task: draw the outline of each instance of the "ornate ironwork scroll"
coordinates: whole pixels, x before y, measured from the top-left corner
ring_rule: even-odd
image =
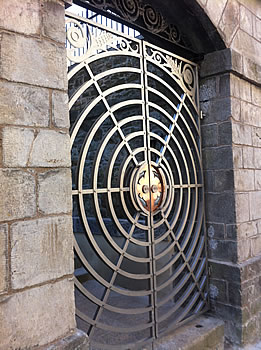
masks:
[[[207,266],[204,219],[203,190],[199,122],[197,68],[195,64],[137,38],[132,38],[86,19],[67,13],[67,51],[70,62],[68,76],[69,86],[71,130],[73,216],[75,239],[76,266],[75,275],[77,318],[78,327],[86,331],[90,337],[93,349],[141,349],[148,346],[163,334],[205,311],[208,305]],[[124,11],[126,3],[132,16],[136,16],[135,1],[119,2]]]
[[[180,32],[176,26],[172,24],[168,24],[166,20],[162,14],[153,7],[142,0],[80,0],[84,3],[90,4],[101,10],[105,11],[110,10],[117,14],[122,18],[127,21],[131,23],[135,23],[141,27],[151,32],[151,33],[158,34],[168,40],[174,43],[183,44],[182,39]]]

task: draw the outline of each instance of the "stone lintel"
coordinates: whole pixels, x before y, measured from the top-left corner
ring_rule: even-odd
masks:
[[[210,76],[222,74],[227,73],[233,73],[257,85],[261,86],[261,65],[259,65],[250,59],[244,56],[232,49],[228,48],[226,49],[210,53],[205,56],[203,62],[201,63],[200,74],[201,78],[205,78]]]
[[[76,329],[76,331],[72,334],[71,334],[64,338],[59,340],[56,342],[50,345],[43,347],[42,347],[38,350],[88,350],[89,348],[89,340],[87,335],[82,331],[78,329]]]

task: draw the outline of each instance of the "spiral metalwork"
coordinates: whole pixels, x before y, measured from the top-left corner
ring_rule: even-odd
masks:
[[[88,333],[94,349],[139,349],[152,342],[163,334],[204,311],[207,307],[207,268],[204,225],[203,193],[197,89],[197,68],[194,64],[150,44],[115,33],[117,40],[111,40],[111,30],[102,28],[101,36],[107,33],[110,40],[101,48],[89,46],[89,54],[85,53],[83,59],[78,58],[68,72],[70,101],[73,189],[76,266],[75,280],[78,326]],[[81,25],[100,26],[83,19]]]

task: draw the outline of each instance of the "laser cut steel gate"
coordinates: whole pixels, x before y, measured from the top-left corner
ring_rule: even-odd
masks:
[[[204,220],[203,185],[201,160],[197,66],[193,63],[142,40],[130,37],[87,19],[67,12],[67,52],[70,63],[68,75],[70,100],[73,194],[73,209],[76,261],[75,284],[78,327],[86,331],[89,335],[94,349],[142,349],[166,332],[205,311],[207,307],[207,265]]]

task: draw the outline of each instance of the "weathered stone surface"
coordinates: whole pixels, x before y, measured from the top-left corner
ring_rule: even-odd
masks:
[[[254,37],[258,38],[256,39],[260,41],[261,41],[261,19],[260,19],[256,17],[254,17]]]
[[[225,226],[224,224],[206,223],[207,227],[207,233],[209,238],[214,239],[224,239],[225,235]]]
[[[251,256],[251,246],[249,238],[244,240],[240,240],[237,242],[238,256],[238,262],[241,262],[246,260],[250,258]]]
[[[60,3],[54,0],[44,0],[43,5],[43,34],[56,41],[63,43],[65,42],[65,31],[64,8],[63,4]]]
[[[204,80],[200,83],[200,102],[207,101],[216,97],[217,95],[217,88],[216,83],[216,79],[215,77],[213,78],[208,78]]]
[[[215,260],[210,259],[209,263],[211,271],[211,278],[216,279],[229,281],[237,283],[240,283],[241,277],[240,266],[236,265],[237,264],[232,264],[228,262],[223,262]]]
[[[211,21],[212,21],[215,26],[217,26],[221,18],[223,12],[226,5],[227,0],[221,0],[217,2],[209,1],[208,2],[206,6],[207,13],[209,13]]]
[[[13,127],[8,127],[4,128],[3,127],[2,136],[3,137],[2,146],[3,164],[8,167],[25,167],[28,161],[34,138],[34,129],[28,129]]]
[[[261,170],[255,170],[255,189],[257,190],[261,190]]]
[[[202,125],[215,123],[219,121],[224,121],[228,120],[231,116],[231,101],[228,97],[224,99],[218,99],[218,100],[202,102],[200,105],[203,113],[205,114],[205,116],[202,121]],[[239,105],[239,116],[240,114],[240,103]]]
[[[10,0],[6,1],[4,0],[0,0],[0,9],[1,27],[7,30],[16,31],[25,34],[31,34],[35,35],[40,33],[41,16],[40,7],[40,0],[27,0],[23,1],[17,0]]]
[[[11,225],[11,278],[12,288],[17,289],[43,282],[73,273],[73,245],[72,220],[70,216],[62,216],[58,217],[46,218],[15,223]]]
[[[0,227],[0,293],[6,290],[7,286],[7,251],[8,231],[8,225],[6,224],[1,224]]]
[[[70,169],[66,169],[62,170],[53,170],[38,174],[38,206],[40,211],[44,214],[70,213],[72,209],[71,188],[71,173]]]
[[[261,235],[257,235],[259,236],[252,237],[251,242],[251,246],[252,256],[257,256],[261,254]]]
[[[232,170],[223,170],[219,171],[215,171],[214,174],[214,192],[231,191],[234,187],[234,175]]]
[[[244,66],[243,72],[246,77],[255,82],[259,84],[261,83],[261,65],[255,62],[247,57],[244,57],[243,60],[243,68]]]
[[[22,218],[30,217],[36,214],[36,201],[35,180],[33,174],[26,172],[18,170],[0,170],[0,185],[1,193],[5,194],[1,196],[0,207],[0,221],[11,220]]]
[[[251,89],[252,85],[248,82],[242,79],[240,79],[240,93],[241,99],[246,101],[251,102],[252,100],[251,93]]]
[[[241,5],[240,8],[240,28],[246,32],[251,35],[253,34],[253,19],[254,17],[250,11],[246,7]]]
[[[243,149],[240,147],[233,147],[233,161],[234,167],[235,169],[239,169],[243,167]]]
[[[12,81],[20,82],[47,87],[67,90],[66,61],[65,48],[54,44],[48,41],[7,33],[1,33],[0,40],[1,47],[0,56],[0,77]]]
[[[54,126],[62,128],[69,128],[70,123],[69,121],[68,100],[68,94],[63,92],[55,91],[54,91],[52,95],[52,113],[53,111],[52,119]]]
[[[34,141],[32,150],[31,155],[29,159],[29,166],[36,167],[70,167],[70,142],[69,135],[63,132],[59,132],[51,130],[40,130]]]
[[[260,147],[261,149],[261,128],[253,127],[252,130],[252,134],[253,146]]]
[[[233,223],[235,219],[235,215],[234,198],[233,193],[227,192],[229,193],[215,193],[217,194],[208,193],[206,196],[206,219],[208,222],[225,223]],[[211,208],[219,208],[219,210],[214,210]]]
[[[68,279],[51,284],[45,285],[20,292],[7,297],[5,301],[1,303],[0,312],[1,326],[0,328],[1,350],[8,349],[26,349],[36,346],[40,346],[46,344],[67,334],[75,327],[74,305],[73,286],[73,281]],[[23,321],[17,316],[22,314]]]
[[[234,172],[235,190],[239,192],[249,191],[254,190],[255,186],[254,181],[254,170],[244,169],[238,169],[240,170],[235,170]]]
[[[237,243],[234,241],[224,240],[220,240],[210,239],[208,243],[209,257],[212,259],[235,262],[237,261]]]
[[[232,157],[232,148],[229,146],[223,146],[225,147],[208,148],[203,151],[203,161],[204,165],[208,170],[213,169],[217,170],[222,169],[231,169],[233,168]]]
[[[257,233],[257,227],[256,222],[252,221],[247,222],[243,223],[242,223],[237,226],[238,239],[246,239],[255,236]]]
[[[233,122],[232,125],[232,136],[233,142],[236,144],[248,145],[252,145],[252,131],[251,126],[246,125]]]
[[[254,152],[255,168],[257,169],[261,169],[261,148],[254,148]]]
[[[261,112],[261,108],[252,104],[245,102],[242,101],[241,104],[241,111],[242,121],[247,124],[259,127],[261,126],[261,117],[260,119]]]
[[[253,169],[255,167],[254,164],[254,151],[253,147],[249,147],[245,146],[244,148],[243,146],[243,167],[247,169]]]
[[[222,32],[224,38],[226,43],[229,45],[236,31],[239,26],[239,3],[235,0],[231,0],[229,1],[228,1],[223,13],[220,21],[218,26]],[[218,2],[215,3],[219,3],[219,0]]]
[[[204,125],[201,127],[202,137],[202,147],[205,148],[203,147],[217,146],[218,144],[218,133],[217,124],[211,124],[209,125]]]
[[[88,350],[89,348],[89,339],[87,335],[82,331],[78,329],[76,329],[76,331],[71,334],[65,338],[64,338],[53,344],[44,348],[44,350]]]
[[[240,100],[235,98],[232,98],[231,96],[231,114],[234,120],[239,121],[241,120],[241,115]]]
[[[259,87],[255,87],[257,86],[252,85],[252,102],[257,105],[261,107],[261,88]]]
[[[27,126],[41,126],[46,127],[49,123],[49,93],[47,89],[12,83],[4,81],[0,81],[0,124],[24,125]]]
[[[252,220],[256,220],[261,218],[261,210],[260,212],[261,204],[261,191],[254,191],[256,192],[252,192],[249,194],[250,206],[250,219]]]
[[[261,46],[259,42],[253,37],[248,34],[242,30],[240,28],[235,35],[231,45],[231,48],[235,50],[244,56],[246,56],[250,58],[256,62],[256,63],[260,64],[261,50]]]
[[[232,141],[232,128],[231,121],[227,121],[229,122],[220,123],[218,126],[218,138],[219,144],[220,146],[225,145],[231,145]]]
[[[235,195],[236,213],[236,221],[239,223],[249,221],[250,216],[249,215],[249,210],[250,212],[249,205],[249,194],[247,193],[236,193]]]

